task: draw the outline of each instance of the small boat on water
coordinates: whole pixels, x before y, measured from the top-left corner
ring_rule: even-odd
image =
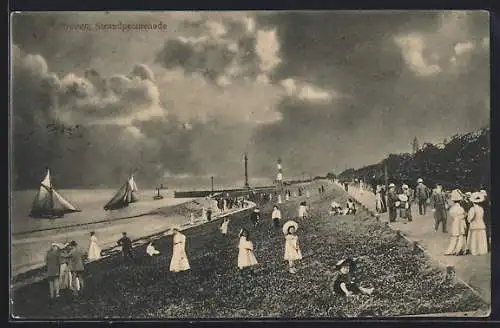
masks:
[[[33,202],[31,211],[29,216],[33,218],[49,218],[47,219],[62,218],[66,213],[79,212],[82,211],[77,208],[56,191],[52,184],[51,179],[50,171],[48,168],[46,175],[42,182]]]
[[[124,183],[110,201],[104,206],[104,210],[108,211],[109,210],[114,210],[123,208],[128,207],[130,203],[134,203],[139,200],[135,194],[138,190],[137,186],[134,179],[133,175],[130,175],[129,179]]]
[[[156,189],[157,193],[153,198],[155,200],[160,200],[164,198],[160,193],[160,191],[161,187],[157,187]]]

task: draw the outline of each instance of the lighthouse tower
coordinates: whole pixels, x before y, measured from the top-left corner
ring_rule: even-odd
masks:
[[[282,160],[279,158],[277,162],[277,168],[278,172],[276,178],[276,182],[278,198],[278,203],[280,204],[282,203],[283,195],[283,181],[282,164]]]

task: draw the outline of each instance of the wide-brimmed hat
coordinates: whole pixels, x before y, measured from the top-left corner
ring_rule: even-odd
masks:
[[[450,199],[453,201],[459,201],[463,199],[463,197],[461,191],[457,189],[456,189],[451,192]]]
[[[339,270],[343,267],[348,266],[346,267],[351,267],[352,263],[353,263],[353,259],[350,258],[346,258],[341,260],[336,263],[335,268],[337,270]]]
[[[289,228],[293,226],[295,229],[296,231],[298,228],[298,223],[292,220],[288,221],[284,224],[282,229],[284,234],[287,235],[288,233]]]
[[[404,184],[402,185],[402,189],[407,189],[410,187],[408,185]]]
[[[395,184],[394,183],[390,183],[388,187],[391,188],[395,187]]]
[[[484,194],[483,194],[479,192],[475,192],[470,196],[470,200],[474,203],[479,203],[484,201],[485,199]]]
[[[418,183],[422,183],[423,181],[423,179],[422,178],[418,178],[417,181]]]
[[[255,208],[254,211],[255,213],[259,213],[261,211],[257,208]]]
[[[399,200],[403,202],[407,202],[408,200],[408,196],[404,194],[399,194],[401,195],[398,195]]]
[[[487,196],[487,192],[483,189],[479,191],[479,192],[485,196]]]

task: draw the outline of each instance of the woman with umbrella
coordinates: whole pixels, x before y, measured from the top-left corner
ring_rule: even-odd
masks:
[[[283,226],[283,232],[285,235],[285,243],[284,260],[289,262],[289,273],[296,274],[295,261],[302,259],[302,254],[299,246],[298,239],[296,232],[298,228],[297,222],[291,220],[286,222]]]

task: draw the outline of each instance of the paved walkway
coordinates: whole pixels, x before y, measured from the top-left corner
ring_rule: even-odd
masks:
[[[440,232],[442,230],[434,231],[434,220],[432,212],[429,208],[425,216],[419,215],[417,206],[413,205],[412,210],[413,218],[413,222],[404,223],[406,220],[397,219],[399,221],[389,224],[391,228],[405,233],[408,238],[419,243],[431,257],[445,265],[454,266],[457,276],[467,283],[483,297],[485,301],[491,304],[491,254],[480,256],[444,256],[443,254],[447,248],[449,240],[449,234]],[[370,191],[361,191],[357,188],[353,186],[349,186],[349,194],[360,203],[370,210],[375,212],[375,195]],[[381,221],[388,222],[388,214],[384,213],[379,216]],[[339,184],[338,187],[344,189]]]

